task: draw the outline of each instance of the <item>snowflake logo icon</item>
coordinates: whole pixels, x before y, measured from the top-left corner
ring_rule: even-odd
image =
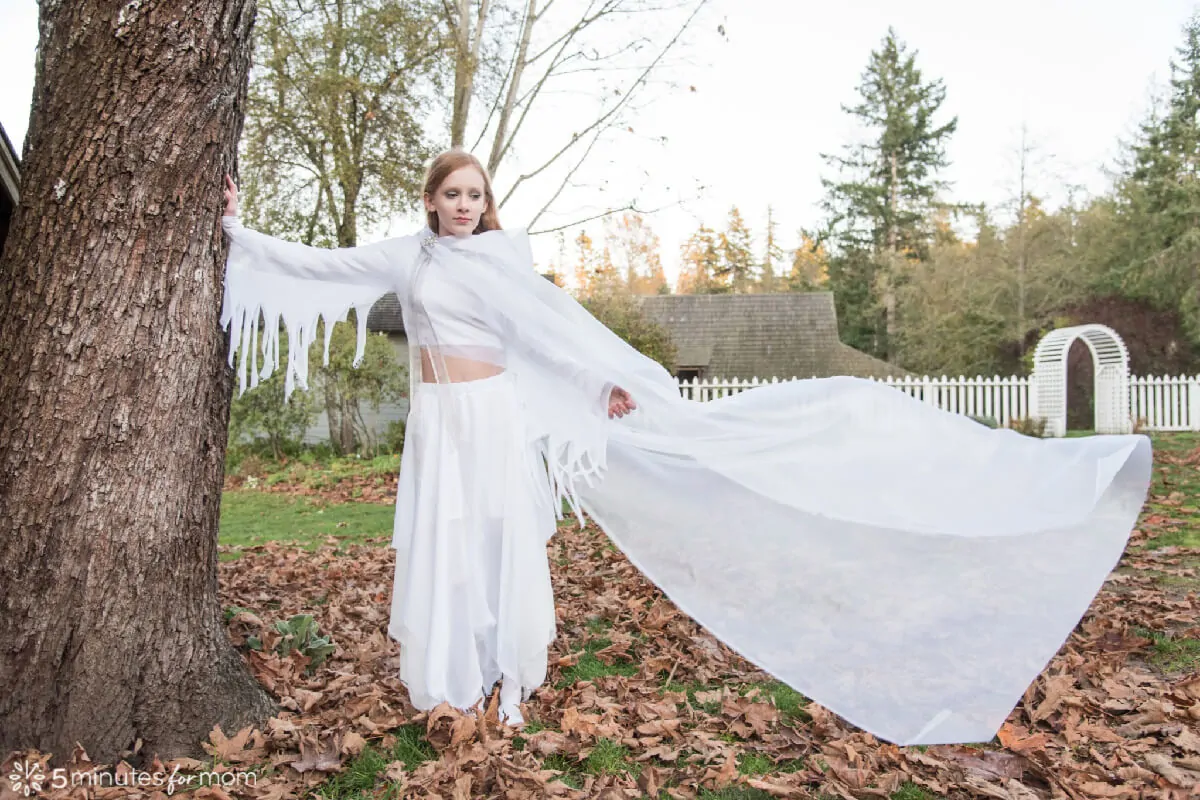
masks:
[[[42,781],[46,779],[40,764],[36,762],[31,763],[23,761],[14,764],[12,772],[9,777],[13,791],[22,794],[27,797],[36,792],[40,792],[42,787]]]

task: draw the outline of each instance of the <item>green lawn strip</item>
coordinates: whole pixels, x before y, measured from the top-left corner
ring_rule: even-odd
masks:
[[[247,490],[236,490],[223,492],[218,543],[235,547],[250,547],[274,541],[298,544],[307,549],[315,549],[332,536],[346,543],[362,543],[370,537],[390,537],[394,520],[394,507],[367,503],[325,504],[307,497],[298,497]],[[221,554],[223,560],[237,558],[237,552]]]
[[[370,459],[347,457],[323,463],[318,462],[306,463],[301,459],[282,464],[272,463],[264,471],[263,482],[268,485],[288,484],[318,489],[336,485],[348,479],[366,480],[381,485],[387,480],[395,477],[398,473],[400,459],[399,455],[385,455]]]
[[[1163,518],[1150,523],[1143,521],[1143,529],[1152,537],[1142,545],[1129,548],[1135,553],[1172,546],[1200,549],[1200,465],[1174,464],[1173,460],[1188,454],[1200,446],[1200,433],[1184,432],[1151,434],[1152,444],[1155,455],[1150,492],[1143,517],[1152,516]]]
[[[364,458],[357,456],[319,456],[311,452],[305,452],[298,456],[277,461],[254,454],[245,455],[238,460],[235,466],[227,465],[227,473],[247,477],[253,476],[270,484],[285,483],[304,485],[305,481],[316,476],[333,483],[352,477],[370,478],[375,477],[387,478],[397,475],[400,461],[400,454],[387,454],[372,458]]]

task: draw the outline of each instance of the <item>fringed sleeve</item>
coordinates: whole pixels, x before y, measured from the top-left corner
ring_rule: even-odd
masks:
[[[244,227],[236,216],[223,216],[222,226],[229,239],[221,323],[230,333],[229,364],[234,367],[236,354],[240,393],[271,375],[278,365],[280,323],[286,327],[288,338],[285,396],[289,396],[297,383],[307,389],[308,353],[320,318],[326,320],[323,363],[328,364],[332,323],[346,319],[349,309],[356,309],[358,332],[354,364],[361,362],[365,349],[367,311],[384,293],[403,289],[405,273],[419,249],[418,236],[401,237],[353,248],[323,249],[281,240]],[[257,361],[262,354],[261,370]]]

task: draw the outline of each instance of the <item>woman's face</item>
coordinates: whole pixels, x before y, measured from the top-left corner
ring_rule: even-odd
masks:
[[[471,236],[487,206],[483,175],[472,166],[460,168],[449,174],[432,196],[425,193],[424,200],[426,211],[436,211],[439,224],[439,236],[451,235],[463,237]]]

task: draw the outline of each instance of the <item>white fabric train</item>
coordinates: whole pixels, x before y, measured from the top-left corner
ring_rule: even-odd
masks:
[[[339,320],[357,307],[361,343],[367,310],[380,295],[395,290],[401,299],[411,348],[502,365],[513,374],[531,441],[546,460],[556,514],[566,498],[582,524],[585,511],[638,568],[686,613],[751,662],[858,726],[900,745],[990,740],[1027,687],[1069,635],[1121,555],[1149,487],[1150,441],[1140,434],[1040,441],[935,409],[887,386],[863,379],[833,378],[771,384],[704,404],[683,399],[667,371],[623,342],[568,295],[533,271],[524,233],[496,231],[466,238],[434,237],[429,231],[353,249],[321,250],[272,239],[223,218],[231,239],[222,322],[232,328],[230,364],[239,350],[243,389],[249,360],[251,385],[276,367],[279,322],[289,330],[289,384],[304,384],[307,350],[318,315]],[[608,420],[604,403],[613,384],[628,390],[640,408],[622,419]],[[255,333],[260,311],[267,321],[260,346]]]

